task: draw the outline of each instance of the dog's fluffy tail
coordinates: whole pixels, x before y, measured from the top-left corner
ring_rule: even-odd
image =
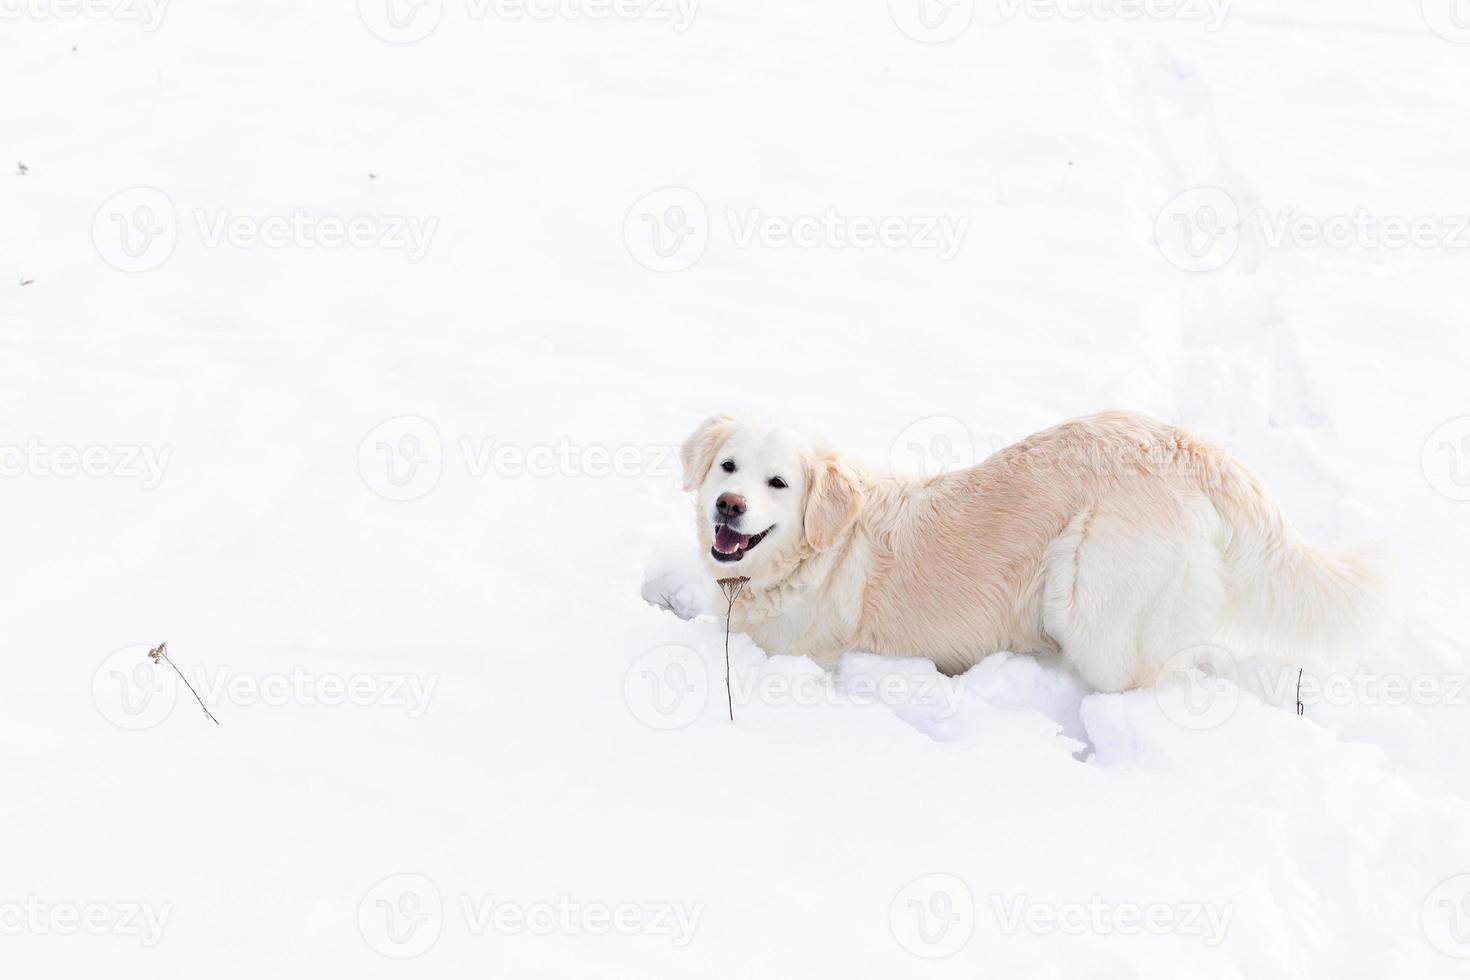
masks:
[[[1236,649],[1319,668],[1353,666],[1381,641],[1390,619],[1396,588],[1392,556],[1383,548],[1339,551],[1318,548],[1304,541],[1264,491],[1255,474],[1231,459],[1219,467],[1210,496],[1226,527],[1224,549],[1226,606],[1224,640]]]

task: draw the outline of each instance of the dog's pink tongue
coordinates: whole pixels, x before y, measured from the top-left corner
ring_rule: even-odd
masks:
[[[728,526],[723,525],[716,528],[715,546],[721,553],[731,554],[748,544],[748,536],[736,532]]]

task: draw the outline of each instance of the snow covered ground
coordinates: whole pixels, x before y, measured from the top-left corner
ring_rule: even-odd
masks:
[[[85,0],[0,0],[0,457],[9,674],[0,697],[0,961],[7,976],[212,977],[1460,977],[1470,965],[1470,694],[1464,596],[1470,585],[1469,229],[1470,14],[1459,0],[1150,0],[805,0]],[[834,675],[733,638],[736,724],[725,718],[722,627],[655,608],[688,600],[693,534],[670,449],[706,414],[729,411],[805,426],[859,457],[915,471],[966,464],[1031,431],[1105,406],[1141,409],[1212,435],[1258,471],[1305,534],[1326,545],[1390,541],[1410,582],[1395,640],[1374,674],[1307,679],[1297,718],[1294,676],[1259,674],[1104,697],[1034,659],[1001,653],[951,680],[922,664],[852,654]],[[162,641],[220,724],[146,650]]]

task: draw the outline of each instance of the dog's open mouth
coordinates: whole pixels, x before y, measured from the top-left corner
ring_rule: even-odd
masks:
[[[715,530],[714,543],[711,549],[711,556],[718,562],[737,562],[749,551],[758,545],[770,531],[774,529],[774,525],[755,535],[740,534],[727,525],[716,525]]]

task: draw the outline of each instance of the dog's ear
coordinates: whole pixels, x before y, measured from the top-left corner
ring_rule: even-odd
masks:
[[[715,452],[734,430],[736,423],[732,417],[724,415],[708,417],[682,444],[680,451],[684,491],[694,491],[704,480],[713,463]]]
[[[834,453],[821,453],[808,461],[808,491],[804,515],[804,531],[808,542],[816,551],[824,551],[832,547],[855,521],[864,503],[864,497],[855,475]]]

